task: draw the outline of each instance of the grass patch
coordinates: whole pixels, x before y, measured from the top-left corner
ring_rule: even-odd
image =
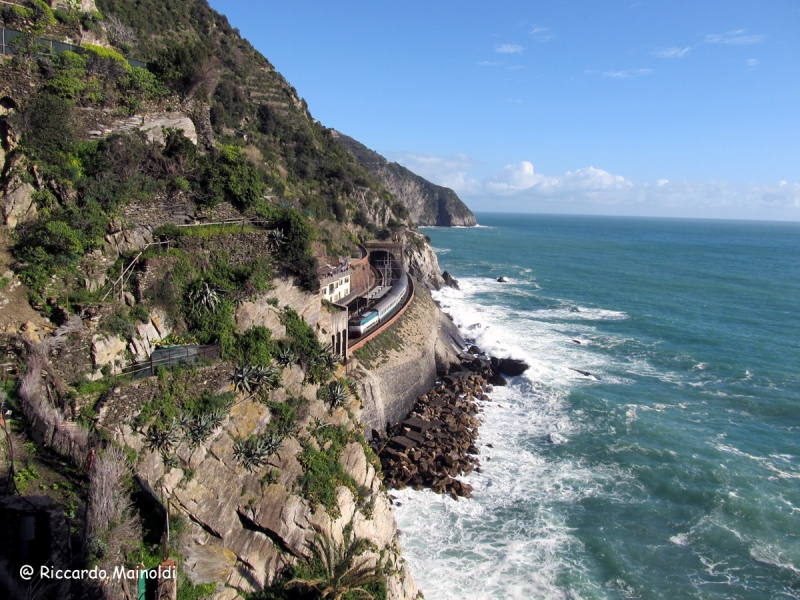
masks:
[[[354,354],[363,365],[368,369],[377,368],[388,361],[390,350],[399,351],[402,347],[403,343],[401,339],[394,329],[397,324],[396,322],[388,329],[356,350]]]

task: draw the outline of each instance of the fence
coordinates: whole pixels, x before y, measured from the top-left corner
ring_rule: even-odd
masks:
[[[40,38],[36,41],[42,44],[49,48],[54,54],[61,54],[68,51],[78,53],[86,52],[80,46],[48,39]],[[7,55],[11,55],[15,53],[10,43],[23,32],[0,27],[0,54]],[[127,58],[127,62],[133,67],[147,68],[147,63],[140,61]]]
[[[183,364],[190,364],[202,360],[212,360],[221,357],[221,349],[219,345],[185,345],[183,346],[172,346],[162,347],[154,350],[147,362],[135,364],[123,369],[124,374],[133,374],[134,380],[155,375],[159,366],[169,368]]]

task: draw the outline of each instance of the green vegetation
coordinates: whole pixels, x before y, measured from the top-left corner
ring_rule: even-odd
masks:
[[[159,389],[152,399],[143,405],[139,414],[134,420],[134,426],[139,427],[150,425],[148,432],[148,442],[152,448],[164,452],[168,451],[182,439],[188,439],[193,445],[205,439],[229,412],[236,395],[232,392],[216,395],[207,390],[198,396],[190,394],[189,381],[182,368],[177,367],[170,373],[162,370],[159,375]],[[194,429],[200,429],[200,436]]]
[[[272,430],[260,435],[251,435],[245,438],[239,438],[234,441],[234,446],[233,450],[234,456],[242,465],[247,471],[255,471],[267,464],[269,459],[280,447],[284,438]]]
[[[296,578],[288,583],[287,587],[298,585],[316,590],[322,598],[330,598],[337,600],[350,596],[375,599],[373,595],[365,588],[369,585],[383,583],[383,597],[386,597],[385,581],[380,564],[373,566],[368,558],[358,560],[370,546],[366,540],[355,537],[352,521],[343,529],[343,539],[341,544],[319,527],[317,528],[314,540],[309,546],[312,556],[309,566],[314,576],[310,578]]]
[[[24,494],[30,483],[40,478],[41,474],[32,466],[29,466],[18,471],[14,477],[14,484],[19,494]]]
[[[313,434],[320,449],[315,449],[307,439],[302,440],[304,448],[297,458],[304,469],[303,475],[298,478],[297,483],[300,495],[308,500],[313,506],[322,505],[333,516],[338,517],[336,487],[343,485],[351,489],[355,495],[357,491],[355,482],[352,477],[345,472],[340,461],[341,454],[346,444],[356,438],[355,432],[349,431],[343,426],[335,426],[328,424],[315,428]]]
[[[194,585],[192,583],[187,577],[181,583],[177,591],[177,600],[198,600],[210,596],[216,589],[216,584],[211,583]]]
[[[241,365],[234,368],[232,379],[234,387],[237,391],[243,392],[250,394],[255,392],[263,388],[270,389],[274,389],[278,387],[280,379],[280,371],[261,365]]]
[[[395,323],[376,337],[369,341],[363,346],[355,351],[354,354],[363,365],[368,369],[376,367],[388,361],[390,351],[399,351],[402,346],[402,341],[394,329],[397,323]]]
[[[331,408],[337,408],[346,406],[347,401],[351,398],[351,393],[346,380],[340,379],[332,381],[327,384],[320,387],[317,394],[318,398],[329,404]]]
[[[316,600],[322,598],[337,600],[387,600],[386,575],[387,568],[380,559],[377,565],[372,565],[370,560],[362,556],[371,546],[365,539],[356,538],[352,522],[344,527],[342,543],[338,542],[321,529],[317,527],[314,539],[308,546],[311,553],[311,558],[285,570],[281,577],[270,588],[247,595],[248,600]]]
[[[292,354],[297,357],[306,372],[307,380],[313,383],[321,383],[330,378],[331,373],[335,367],[336,359],[331,352],[331,348],[322,346],[310,326],[292,309],[287,306],[281,314],[280,319],[286,330],[286,334],[289,341]]]

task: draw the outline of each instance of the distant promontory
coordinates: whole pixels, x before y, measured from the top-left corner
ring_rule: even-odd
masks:
[[[462,226],[469,227],[478,225],[475,216],[452,189],[434,184],[395,162],[390,162],[385,158],[349,136],[336,132],[338,141],[354,155],[359,162],[408,208],[414,221],[420,226]]]

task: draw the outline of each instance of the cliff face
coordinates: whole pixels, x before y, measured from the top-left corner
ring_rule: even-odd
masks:
[[[436,185],[417,175],[397,163],[391,162],[354,139],[337,132],[339,142],[350,151],[363,166],[378,178],[380,182],[408,208],[413,219],[418,225],[429,226],[476,226],[477,222],[473,214],[452,189]]]
[[[204,442],[196,446],[185,440],[173,447],[174,463],[152,446],[151,427],[131,427],[143,405],[158,394],[164,383],[156,378],[144,379],[124,388],[124,394],[113,394],[98,415],[98,426],[111,434],[117,443],[135,451],[138,458],[134,472],[141,485],[155,498],[168,498],[173,509],[189,518],[189,533],[180,542],[184,570],[195,584],[218,582],[242,592],[252,592],[274,583],[288,566],[310,560],[312,544],[319,533],[339,542],[350,524],[357,537],[368,541],[371,547],[364,555],[372,565],[379,564],[386,574],[387,598],[394,600],[417,599],[417,588],[402,558],[392,508],[375,467],[377,462],[366,453],[358,422],[363,417],[356,399],[334,409],[318,398],[319,385],[309,385],[299,364],[284,368],[279,387],[269,393],[269,402],[297,406],[298,419],[292,434],[286,437],[266,465],[249,471],[236,457],[236,440],[266,434],[279,414],[269,408],[262,397],[240,391],[228,415]],[[276,317],[275,303],[293,308],[324,336],[328,320],[317,295],[302,292],[287,280],[276,280],[274,289],[241,304],[235,318],[242,331],[256,325],[266,326],[278,340],[287,334]],[[310,452],[334,457],[350,484],[336,486],[328,506],[309,495],[306,481],[310,476],[303,458]],[[174,378],[187,389],[205,389],[220,395],[231,391],[230,366],[223,363],[192,370]]]
[[[440,269],[436,255],[431,248],[429,244],[425,243],[425,238],[420,234],[413,232],[408,232],[406,238],[408,242],[405,246],[403,252],[404,263],[409,273],[428,289],[438,290],[446,285]]]

